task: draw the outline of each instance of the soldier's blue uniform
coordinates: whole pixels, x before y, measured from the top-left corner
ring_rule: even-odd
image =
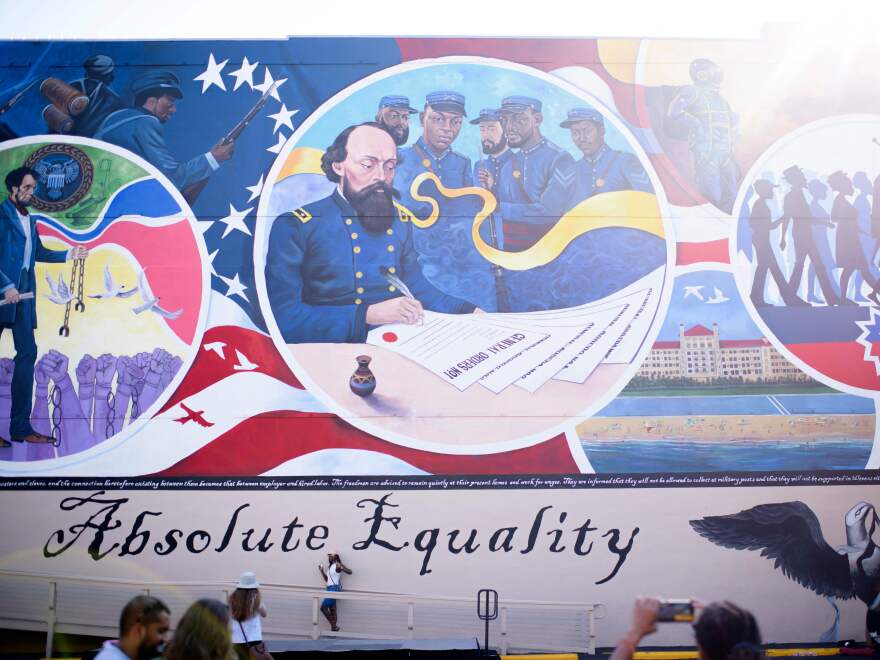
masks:
[[[591,155],[586,155],[575,164],[576,176],[574,188],[572,206],[596,194],[624,190],[653,191],[645,169],[637,157],[633,154],[612,149],[604,141],[597,151]],[[575,107],[568,111],[566,120],[559,125],[563,128],[570,128],[579,122],[588,121],[604,132],[604,117],[596,109],[585,107]]]
[[[271,229],[265,270],[267,290],[274,317],[286,342],[364,342],[369,328],[365,319],[367,306],[401,295],[383,276],[379,267],[385,267],[403,280],[425,309],[448,313],[470,313],[475,305],[442,293],[422,275],[413,244],[413,228],[408,214],[400,210],[390,229],[380,234],[368,232],[362,225],[355,211],[338,191],[325,198],[277,218]]]
[[[95,133],[94,137],[130,150],[155,166],[180,190],[209,177],[220,165],[209,152],[195,157],[183,163],[179,162],[167,147],[163,126],[158,118],[143,108],[123,108],[107,116]],[[141,92],[156,90],[157,95],[167,94],[176,98],[182,98],[177,77],[171,72],[159,71],[144,74],[132,83],[132,91],[137,95]]]
[[[450,295],[469,298],[483,310],[494,311],[496,306],[493,280],[489,265],[476,250],[471,235],[473,219],[481,204],[475,195],[452,199],[442,196],[433,184],[427,183],[420,188],[421,194],[433,197],[438,203],[440,212],[438,221],[431,228],[414,230],[414,243],[424,275],[436,286]],[[401,203],[419,218],[426,218],[432,209],[429,203],[415,202],[410,193],[410,187],[416,176],[427,171],[433,172],[447,188],[473,187],[472,166],[469,158],[449,148],[437,157],[433,154],[421,135],[413,145],[400,149],[394,185],[401,193]],[[456,92],[438,91],[427,95],[426,104],[439,111],[456,113],[466,116],[464,96]]]
[[[599,193],[626,190],[654,192],[645,170],[638,158],[633,154],[612,149],[606,143],[591,157],[585,156],[575,164],[576,177],[573,196],[575,204]]]
[[[540,142],[529,149],[516,152],[502,167],[497,186],[497,196],[499,200],[499,211],[502,218],[505,250],[518,251],[529,247],[548,231],[571,206],[575,175],[574,161],[572,156],[546,138],[542,138]]]

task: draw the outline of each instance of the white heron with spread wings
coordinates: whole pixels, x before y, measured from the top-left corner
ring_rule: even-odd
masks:
[[[139,290],[132,288],[126,290],[124,285],[117,285],[112,276],[109,266],[105,264],[104,271],[104,292],[96,294],[89,294],[89,298],[105,299],[109,298],[118,297],[126,298],[135,294]]]

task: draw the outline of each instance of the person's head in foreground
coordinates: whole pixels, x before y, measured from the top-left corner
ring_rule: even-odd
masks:
[[[728,601],[712,602],[703,609],[693,627],[697,649],[702,660],[756,660],[762,657],[761,636],[755,617],[749,612]],[[636,600],[630,628],[615,650],[612,660],[625,660],[632,657],[638,644],[643,637],[657,630],[657,619],[661,604],[657,598],[640,597]]]
[[[120,633],[119,646],[124,653],[134,660],[147,660],[160,655],[162,646],[168,641],[170,625],[170,610],[162,601],[156,598],[144,595],[133,597],[121,611],[119,626]]]
[[[191,605],[180,620],[177,628],[164,656],[165,660],[232,660],[236,657],[232,648],[229,621],[229,608],[220,601],[213,599],[200,599]]]

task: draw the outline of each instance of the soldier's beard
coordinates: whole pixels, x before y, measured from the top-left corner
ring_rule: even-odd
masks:
[[[379,122],[391,135],[397,147],[405,145],[408,140],[409,134],[409,126],[393,127],[383,122]]]
[[[356,192],[351,189],[347,180],[343,179],[343,193],[345,197],[355,210],[364,228],[371,233],[383,233],[391,227],[396,212],[393,202],[393,197],[396,192],[393,188],[381,181],[372,184]]]
[[[485,155],[495,155],[504,151],[507,147],[507,141],[503,136],[497,143],[490,140],[482,140],[482,150]]]

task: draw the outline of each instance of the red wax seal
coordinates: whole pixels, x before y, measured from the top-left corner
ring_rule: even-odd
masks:
[[[398,338],[396,334],[392,332],[387,332],[382,335],[382,340],[388,343],[392,343],[396,342]]]

